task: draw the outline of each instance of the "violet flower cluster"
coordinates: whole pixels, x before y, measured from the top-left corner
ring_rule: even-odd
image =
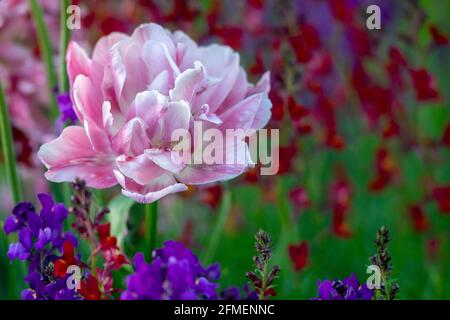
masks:
[[[17,232],[19,241],[15,243],[11,243],[7,255],[11,260],[16,259],[28,262],[28,273],[25,279],[31,288],[22,291],[22,299],[31,300],[57,300],[78,299],[76,292],[67,288],[66,281],[66,277],[61,277],[57,278],[54,276],[55,262],[59,259],[62,252],[64,243],[70,243],[73,247],[77,247],[77,240],[70,232],[63,233],[63,224],[68,215],[68,211],[63,204],[55,204],[50,194],[42,193],[38,195],[42,208],[39,214],[36,213],[35,208],[30,202],[22,202],[16,205],[12,213],[5,222],[4,231],[8,234]]]
[[[135,273],[127,277],[126,283],[127,289],[121,294],[121,299],[128,300],[201,300],[205,299],[212,300],[218,299],[217,289],[219,285],[215,282],[220,278],[220,266],[216,264],[211,265],[206,268],[203,267],[196,256],[180,242],[172,241],[166,241],[163,247],[154,251],[152,262],[149,264],[145,262],[143,254],[138,252],[134,259]]]
[[[372,300],[374,292],[368,288],[365,284],[360,285],[360,284],[354,272],[352,275],[348,277],[341,281],[339,280],[333,280],[335,281],[328,280],[318,281],[318,297],[311,300]]]

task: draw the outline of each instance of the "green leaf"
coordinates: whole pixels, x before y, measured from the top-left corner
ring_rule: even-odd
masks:
[[[124,238],[128,232],[127,227],[127,223],[129,212],[131,208],[135,202],[131,199],[122,195],[119,195],[110,201],[108,208],[110,209],[109,220],[111,224],[111,234],[117,238],[119,246],[122,244]]]

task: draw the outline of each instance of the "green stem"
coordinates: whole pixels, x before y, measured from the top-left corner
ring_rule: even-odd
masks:
[[[219,213],[218,219],[211,235],[210,241],[202,261],[206,264],[210,263],[214,256],[216,252],[219,242],[221,238],[227,221],[229,216],[231,204],[231,192],[227,189],[226,189],[223,196]]]
[[[7,107],[3,90],[1,83],[0,86],[0,129],[2,144],[2,150],[5,160],[8,181],[10,185],[11,192],[14,203],[20,202],[23,198],[18,175],[17,171],[15,155],[14,150],[14,144],[12,135],[12,131]]]
[[[66,69],[66,54],[71,32],[66,23],[68,16],[67,12],[67,8],[71,2],[70,0],[61,0],[60,11],[60,66],[59,89],[60,92],[69,92],[69,82],[68,75]]]
[[[145,205],[145,218],[146,228],[145,239],[146,249],[145,251],[148,262],[152,259],[152,254],[157,244],[158,222],[158,201],[153,202],[153,203]]]
[[[57,86],[57,76],[53,62],[52,58],[53,59],[51,43],[49,38],[49,34],[44,18],[42,9],[36,0],[29,0],[29,4],[37,32],[40,52],[46,69],[47,79],[48,92],[50,101],[50,114],[53,120],[57,117],[59,113],[55,96],[54,91]]]

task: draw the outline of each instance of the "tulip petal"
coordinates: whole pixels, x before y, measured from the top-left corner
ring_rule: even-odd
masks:
[[[161,176],[157,179],[154,179],[151,184],[145,185],[147,186],[142,186],[121,174],[120,172],[116,171],[113,173],[115,173],[117,180],[122,186],[122,194],[133,199],[138,202],[143,203],[150,203],[158,200],[169,194],[175,193],[182,192],[187,190],[187,186],[181,183],[177,183],[175,179],[170,175],[166,174]]]
[[[70,126],[63,131],[60,137],[50,142],[43,145],[38,152],[38,156],[48,169],[45,175],[48,180],[56,182],[73,181],[77,178],[85,180],[90,187],[99,188],[105,188],[110,187],[116,184],[113,173],[113,163],[112,158],[108,155],[95,152],[83,128],[78,126]]]
[[[113,138],[113,147],[114,151],[118,154],[123,154],[131,156],[136,155],[142,154],[145,149],[149,148],[150,144],[146,131],[147,127],[145,123],[142,119],[138,118],[133,118],[124,125]]]
[[[188,165],[175,177],[181,182],[187,184],[193,184],[193,185],[210,183],[218,181],[222,181],[229,180],[236,177],[254,166],[253,162],[250,155],[247,144],[243,141],[237,141],[236,144],[229,146],[227,143],[222,153],[224,158],[221,164],[194,164]],[[233,160],[228,162],[227,164],[227,159]]]

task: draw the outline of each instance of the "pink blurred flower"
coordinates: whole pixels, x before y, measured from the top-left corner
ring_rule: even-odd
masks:
[[[62,133],[60,137],[42,146],[39,152],[39,157],[48,169],[45,177],[54,182],[71,181],[78,177],[85,180],[90,187],[105,188],[120,184],[124,195],[143,203],[151,203],[169,194],[187,190],[186,184],[201,184],[230,179],[244,172],[253,163],[235,164],[181,164],[173,163],[171,133],[178,128],[193,131],[192,121],[202,121],[204,129],[215,128],[223,132],[227,129],[259,129],[265,126],[270,117],[271,103],[267,96],[270,88],[269,75],[265,74],[256,86],[248,84],[245,71],[239,66],[239,55],[227,46],[214,45],[200,47],[184,33],[179,31],[172,33],[155,24],[146,24],[137,28],[131,36],[119,33],[114,33],[99,40],[91,58],[73,41],[69,46],[67,58],[72,97],[76,114],[82,126],[69,126]],[[245,141],[235,141],[235,145],[225,145],[223,154],[241,150]],[[243,150],[248,151],[246,144]]]

